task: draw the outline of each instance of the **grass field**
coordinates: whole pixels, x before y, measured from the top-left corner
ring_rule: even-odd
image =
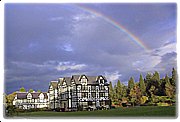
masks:
[[[29,118],[33,117],[37,117],[41,118],[46,117],[59,117],[63,118],[68,117],[162,117],[175,118],[176,116],[176,107],[174,106],[163,107],[157,106],[143,106],[139,107],[123,108],[118,108],[109,110],[105,110],[91,111],[86,111],[68,112],[58,112],[48,111],[30,112],[18,113],[17,117]]]

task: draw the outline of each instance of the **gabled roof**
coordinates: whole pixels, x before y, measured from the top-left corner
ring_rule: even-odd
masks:
[[[53,89],[57,89],[58,83],[58,81],[51,81],[50,84],[52,85]]]
[[[30,94],[32,95],[32,99],[38,99],[40,94],[43,93],[45,99],[46,98],[47,100],[48,97],[47,92],[31,92]],[[27,95],[30,93],[26,92],[17,92],[17,99],[27,99]]]
[[[77,84],[81,83],[79,81],[79,79],[81,75],[74,75],[72,76],[74,81],[75,81],[76,85]]]
[[[26,99],[27,98],[27,94],[29,93],[26,92],[17,92],[17,99]]]
[[[41,92],[31,92],[32,96],[32,99],[37,99],[39,97],[40,93]]]
[[[97,81],[97,77],[95,76],[87,76],[88,80],[87,84],[97,84],[98,82]]]
[[[64,79],[65,78],[58,78],[58,84],[62,85],[62,83]]]
[[[66,80],[67,85],[70,85],[71,83],[71,77],[64,77],[65,82]]]
[[[75,80],[75,84],[81,84],[80,81],[81,77],[85,76],[87,78],[88,82],[88,84],[98,84],[98,82],[97,82],[100,77],[101,77],[105,80],[105,84],[107,84],[107,80],[106,80],[105,76],[100,75],[98,76],[87,76],[83,74],[84,75],[72,75],[72,77],[69,77],[59,78],[58,81],[51,81],[51,83],[53,87],[54,90],[56,88],[57,90],[58,82],[61,86],[64,80],[65,82],[66,80],[67,85],[71,85],[73,80],[74,82]]]

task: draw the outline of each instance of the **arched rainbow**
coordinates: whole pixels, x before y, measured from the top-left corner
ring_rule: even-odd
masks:
[[[81,9],[87,12],[102,18],[104,20],[108,23],[110,24],[122,32],[124,32],[131,40],[142,48],[148,51],[150,49],[142,42],[144,41],[141,41],[138,37],[133,34],[122,25],[114,20],[110,17],[103,15],[103,14],[92,9],[82,5],[83,4],[76,4],[74,5]]]

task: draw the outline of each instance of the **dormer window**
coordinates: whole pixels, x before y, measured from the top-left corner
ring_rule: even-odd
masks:
[[[81,84],[83,85],[87,85],[87,80],[85,76],[84,75],[81,79]]]
[[[104,80],[102,79],[100,79],[100,84],[104,84]]]
[[[27,99],[32,99],[32,96],[30,92],[27,96]]]
[[[66,82],[63,82],[63,83],[62,87],[65,88],[66,86]]]

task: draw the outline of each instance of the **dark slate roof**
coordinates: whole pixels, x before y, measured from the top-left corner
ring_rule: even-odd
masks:
[[[71,77],[64,77],[65,82],[66,80],[67,85],[70,85],[71,83]]]
[[[26,92],[17,92],[17,99],[26,99],[27,98],[27,94],[29,93]]]
[[[37,99],[39,97],[40,93],[41,92],[31,92],[32,98],[33,99]]]
[[[88,82],[86,83],[91,84],[97,84],[98,82],[97,81],[97,77],[95,76],[87,76],[88,80]]]
[[[76,84],[79,84],[79,82],[80,84],[79,79],[81,75],[74,75],[72,76]]]
[[[51,86],[52,84],[53,89],[57,89],[58,83],[58,81],[51,81]]]

